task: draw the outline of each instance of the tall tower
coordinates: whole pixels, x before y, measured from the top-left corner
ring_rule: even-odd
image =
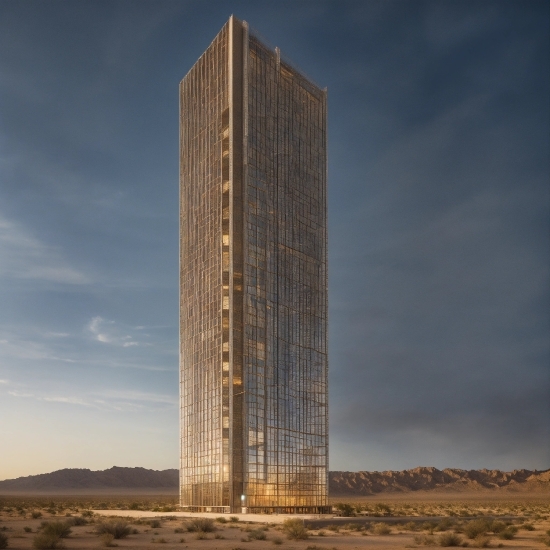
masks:
[[[320,512],[327,511],[328,497],[327,224],[326,93],[281,59],[278,49],[271,50],[249,31],[248,25],[232,16],[180,84],[180,504],[193,510],[228,512]]]

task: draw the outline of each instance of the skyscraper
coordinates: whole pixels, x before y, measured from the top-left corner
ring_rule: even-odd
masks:
[[[328,430],[326,156],[326,94],[250,32],[247,23],[231,17],[180,84],[180,429],[181,433],[180,504],[193,510],[269,512],[320,512],[328,510]]]

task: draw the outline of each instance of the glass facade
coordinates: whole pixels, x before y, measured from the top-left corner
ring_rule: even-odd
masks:
[[[180,339],[181,453],[180,493],[181,505],[200,510],[239,511],[243,506],[252,512],[321,512],[327,510],[328,485],[327,284],[326,174],[326,94],[248,32],[248,25],[232,17],[180,84]]]

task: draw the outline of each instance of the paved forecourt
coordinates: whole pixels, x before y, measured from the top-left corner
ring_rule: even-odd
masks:
[[[300,515],[296,514],[242,514],[237,513],[233,514],[227,514],[203,512],[158,512],[135,510],[91,510],[96,514],[102,516],[111,516],[133,518],[173,517],[180,518],[208,518],[215,519],[220,517],[224,517],[229,521],[229,517],[237,517],[240,522],[268,523],[277,524],[282,523],[288,519],[293,519],[297,518],[305,521],[310,520],[329,519],[335,516],[328,514],[323,515],[319,514]]]

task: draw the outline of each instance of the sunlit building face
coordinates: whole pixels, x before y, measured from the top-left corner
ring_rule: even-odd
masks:
[[[327,510],[328,476],[327,288],[326,161],[326,94],[250,33],[247,24],[232,17],[180,84],[180,420],[181,441],[180,490],[181,505],[192,509],[234,512],[246,507],[249,512],[321,512]]]

